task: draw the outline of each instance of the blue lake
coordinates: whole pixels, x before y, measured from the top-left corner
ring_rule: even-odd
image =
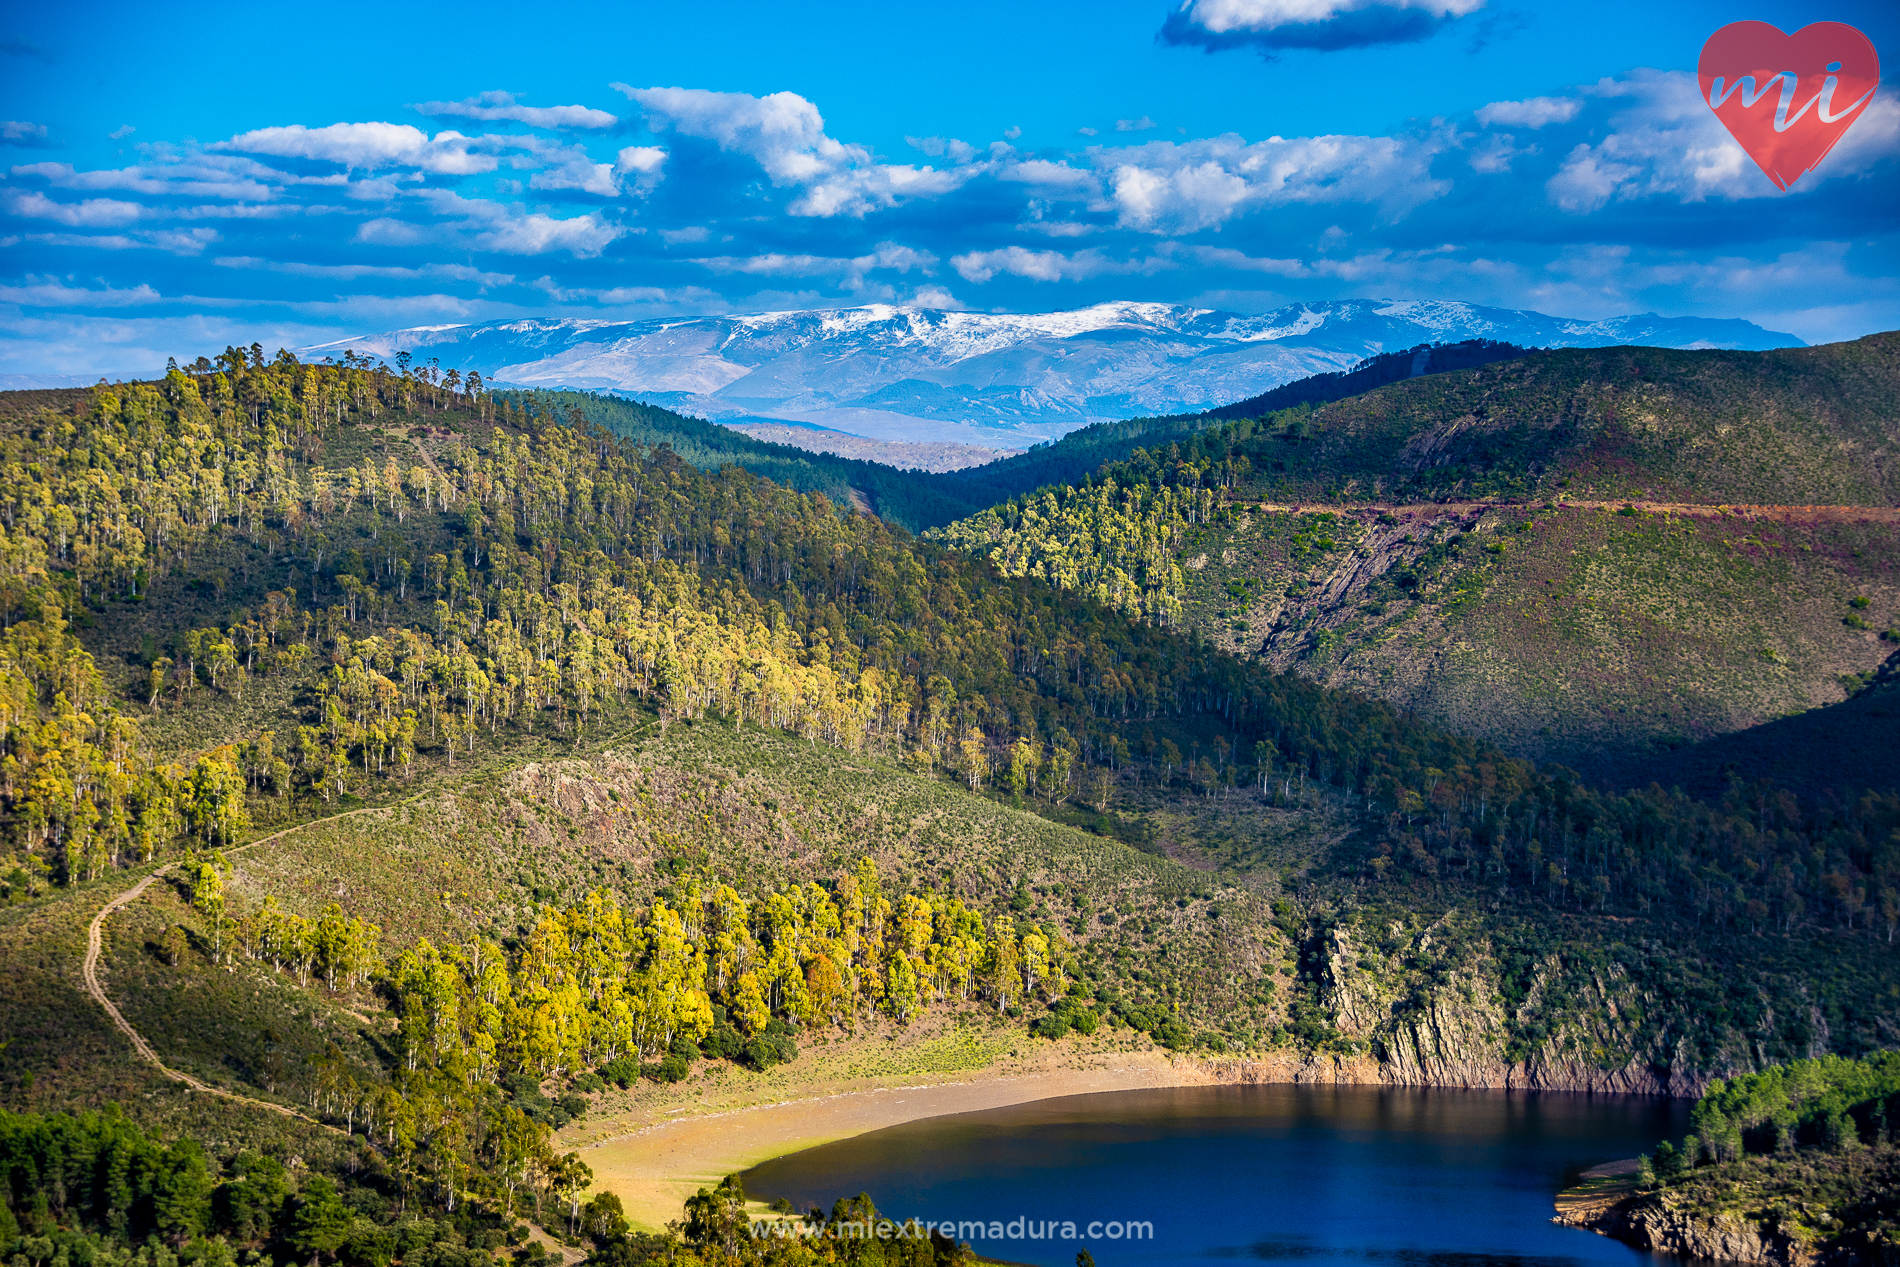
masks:
[[[905,1124],[766,1162],[744,1175],[749,1196],[789,1199],[801,1210],[865,1191],[889,1217],[985,1224],[982,1240],[963,1233],[980,1255],[1043,1267],[1074,1267],[1077,1250],[1088,1249],[1102,1267],[1196,1263],[1217,1259],[1310,1264],[1391,1262],[1429,1267],[1564,1267],[1570,1264],[1639,1264],[1653,1259],[1606,1238],[1551,1224],[1553,1195],[1583,1168],[1643,1152],[1686,1129],[1688,1102],[1625,1096],[1278,1085],[1186,1088],[1070,1097]]]

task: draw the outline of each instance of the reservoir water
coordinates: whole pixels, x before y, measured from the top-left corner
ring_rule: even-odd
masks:
[[[1553,1195],[1585,1167],[1636,1155],[1686,1131],[1688,1103],[1655,1098],[1548,1093],[1271,1085],[1184,1088],[1069,1097],[904,1124],[766,1162],[745,1174],[749,1196],[790,1199],[800,1211],[867,1191],[885,1216],[955,1224],[979,1255],[1042,1267],[1074,1267],[1078,1250],[1087,1249],[1102,1267],[1145,1267],[1226,1259],[1308,1265],[1389,1263],[1429,1267],[1560,1267],[1652,1261],[1608,1238],[1551,1224]]]

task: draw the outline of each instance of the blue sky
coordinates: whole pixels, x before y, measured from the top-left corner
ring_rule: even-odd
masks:
[[[1786,194],[1777,193],[1699,101],[1693,67],[1704,38],[1729,20],[1851,22],[1900,65],[1900,10],[1889,3],[1519,3],[1514,0],[1206,0],[1072,4],[754,4],[715,0],[703,5],[339,5],[320,9],[130,4],[16,6],[0,27],[0,372],[74,374],[143,372],[235,343],[298,346],[370,331],[538,314],[615,318],[888,302],[1037,311],[1136,298],[1255,312],[1301,300],[1343,297],[1451,298],[1586,318],[1642,311],[1743,317],[1820,342],[1900,325],[1900,97],[1893,75],[1827,161]]]

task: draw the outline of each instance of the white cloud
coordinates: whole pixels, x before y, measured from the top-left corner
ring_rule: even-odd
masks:
[[[920,287],[907,301],[910,306],[936,310],[955,311],[964,310],[966,306],[944,287],[935,285]]]
[[[1334,20],[1347,14],[1373,8],[1420,11],[1439,18],[1463,16],[1482,8],[1485,0],[1187,0],[1179,11],[1191,23],[1217,35],[1264,32],[1291,25],[1306,25]]]
[[[550,276],[544,276],[532,282],[555,302],[566,304],[581,302],[604,307],[634,308],[643,312],[699,315],[731,310],[730,301],[708,288],[693,286],[672,289],[647,286],[626,286],[603,288],[563,287]]]
[[[1477,111],[1475,116],[1478,122],[1486,126],[1504,126],[1523,127],[1535,130],[1553,123],[1566,123],[1576,117],[1583,107],[1583,102],[1577,98],[1537,97],[1518,101],[1501,101],[1488,104]]]
[[[416,195],[423,203],[446,219],[442,223],[420,224],[392,217],[379,217],[359,226],[355,240],[371,245],[414,246],[432,243],[449,243],[470,249],[508,254],[534,255],[563,250],[579,258],[598,256],[604,248],[629,230],[590,213],[563,219],[485,200],[464,198],[446,190],[427,190]]]
[[[318,128],[293,125],[253,130],[214,145],[210,149],[335,162],[351,170],[403,166],[441,175],[471,175],[493,171],[498,163],[492,153],[475,152],[471,146],[496,147],[492,138],[470,138],[454,131],[442,131],[432,138],[411,125],[380,122],[338,123]]]
[[[121,190],[152,195],[220,198],[236,200],[260,200],[272,198],[285,177],[247,159],[225,159],[198,154],[182,162],[134,165],[126,168],[78,171],[69,163],[46,162],[13,166],[10,174],[46,180],[52,187],[79,190]]]
[[[90,199],[75,203],[56,202],[37,192],[14,192],[6,199],[9,214],[25,218],[50,220],[73,227],[96,228],[123,225],[139,219],[144,209],[136,203],[110,199]]]
[[[978,157],[983,152],[976,147],[958,139],[933,136],[920,137],[907,135],[904,139],[907,144],[931,157],[948,157],[954,163],[966,163]]]
[[[796,186],[805,191],[786,208],[792,215],[822,217],[846,215],[860,218],[871,211],[891,207],[910,197],[937,196],[957,188],[978,170],[973,165],[942,172],[930,167],[879,164],[867,147],[839,142],[825,134],[822,118],[814,104],[795,93],[781,92],[764,97],[681,88],[638,88],[616,83],[612,85],[646,110],[649,126],[712,141],[727,151],[745,154],[757,161],[776,187]]]
[[[703,225],[694,225],[678,229],[660,230],[660,237],[668,246],[705,242],[711,237],[710,229]]]
[[[1098,167],[1109,167],[1110,199],[1123,227],[1164,234],[1183,234],[1218,227],[1237,214],[1273,205],[1372,202],[1394,217],[1448,191],[1450,183],[1430,177],[1430,161],[1445,146],[1444,138],[1333,136],[1287,139],[1276,137],[1251,144],[1231,135],[1183,143],[1158,141],[1119,150],[1090,150]]]
[[[1095,172],[1072,166],[1068,163],[1042,159],[1031,159],[1019,161],[1006,161],[996,168],[996,177],[1001,180],[1029,185],[1041,196],[1050,198],[1091,199],[1098,197],[1102,189],[1101,179]]]
[[[1001,273],[1038,281],[1074,281],[1115,274],[1150,273],[1172,267],[1172,263],[1158,256],[1139,261],[1117,261],[1097,250],[1087,249],[1068,256],[1053,250],[1035,251],[1013,246],[996,250],[972,252],[952,257],[950,263],[959,275],[972,282],[982,285]]]
[[[218,267],[277,272],[288,275],[353,280],[365,277],[391,279],[445,279],[474,282],[483,287],[511,284],[515,281],[514,275],[488,272],[466,265],[432,263],[416,267],[351,264],[345,265],[322,265],[265,259],[258,257],[222,256],[211,260]]]
[[[23,121],[0,121],[0,143],[17,144],[30,144],[43,141],[47,138],[48,130],[45,124]]]
[[[116,141],[125,139],[135,133],[136,129],[133,125],[125,124],[107,134],[108,138]]]
[[[669,155],[664,148],[652,146],[624,147],[618,152],[612,173],[622,181],[622,187],[641,194],[649,193],[663,178],[665,165]]]
[[[536,189],[572,189],[607,197],[617,196],[621,191],[614,164],[594,163],[585,150],[578,147],[567,147],[559,155],[542,153],[543,160],[552,159],[552,163],[529,179],[529,187]]]
[[[71,286],[52,276],[35,277],[28,275],[21,286],[0,286],[0,302],[32,307],[70,308],[75,307],[113,307],[136,306],[160,302],[163,297],[149,285],[141,284],[131,289],[116,289],[106,285],[98,290]]]
[[[1691,203],[1713,198],[1739,199],[1778,196],[1778,192],[1703,102],[1695,76],[1689,72],[1642,69],[1620,79],[1603,79],[1590,92],[1597,97],[1629,103],[1611,115],[1603,140],[1576,144],[1545,188],[1550,202],[1566,212],[1588,214],[1616,200],[1663,196]],[[1818,169],[1802,179],[1804,183],[1860,175],[1877,161],[1900,153],[1900,103],[1877,97]]]
[[[1006,140],[1013,141],[1019,138],[1022,134],[1022,130],[1020,126],[1012,125],[1004,130],[1003,135]]]
[[[880,243],[870,254],[850,258],[772,253],[748,257],[707,257],[692,261],[716,273],[811,278],[836,277],[845,290],[861,290],[866,284],[866,275],[873,271],[893,271],[908,274],[913,268],[926,276],[932,275],[940,258],[934,254],[891,242]]]
[[[1149,116],[1144,115],[1137,119],[1118,119],[1115,124],[1115,131],[1125,133],[1136,132],[1152,129],[1157,126]]]
[[[1518,147],[1512,135],[1507,133],[1493,133],[1486,137],[1485,141],[1473,150],[1468,159],[1469,166],[1476,172],[1483,174],[1499,174],[1509,172],[1512,163],[1517,157],[1534,155],[1540,152],[1537,146]]]
[[[481,121],[512,121],[543,129],[601,129],[613,127],[619,122],[617,116],[605,111],[577,105],[549,107],[533,107],[517,103],[513,95],[503,91],[491,91],[456,103],[435,101],[418,103],[410,107],[419,113],[432,117],[461,117]]]
[[[1077,128],[1077,134],[1088,137],[1093,137],[1099,135],[1099,130],[1092,127],[1085,126]]]
[[[187,230],[156,230],[119,234],[30,233],[0,239],[0,247],[10,247],[21,242],[58,247],[118,251],[144,249],[156,249],[183,256],[194,256],[222,238],[215,230],[200,228]]]

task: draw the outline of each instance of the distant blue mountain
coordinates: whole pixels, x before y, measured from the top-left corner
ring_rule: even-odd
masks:
[[[299,350],[304,357],[355,352],[389,358],[401,349],[516,386],[582,388],[623,393],[676,410],[728,422],[748,417],[792,420],[885,440],[942,440],[1019,448],[1096,421],[1198,410],[1247,398],[1310,374],[1343,369],[1366,356],[1425,343],[1481,338],[1535,347],[1637,345],[1758,350],[1804,345],[1802,339],[1736,319],[1666,318],[1650,314],[1586,321],[1444,301],[1353,300],[1295,305],[1257,316],[1163,304],[1124,302],[1043,314],[988,314],[876,305],[844,309],[614,322],[568,319],[535,319],[399,330]]]

